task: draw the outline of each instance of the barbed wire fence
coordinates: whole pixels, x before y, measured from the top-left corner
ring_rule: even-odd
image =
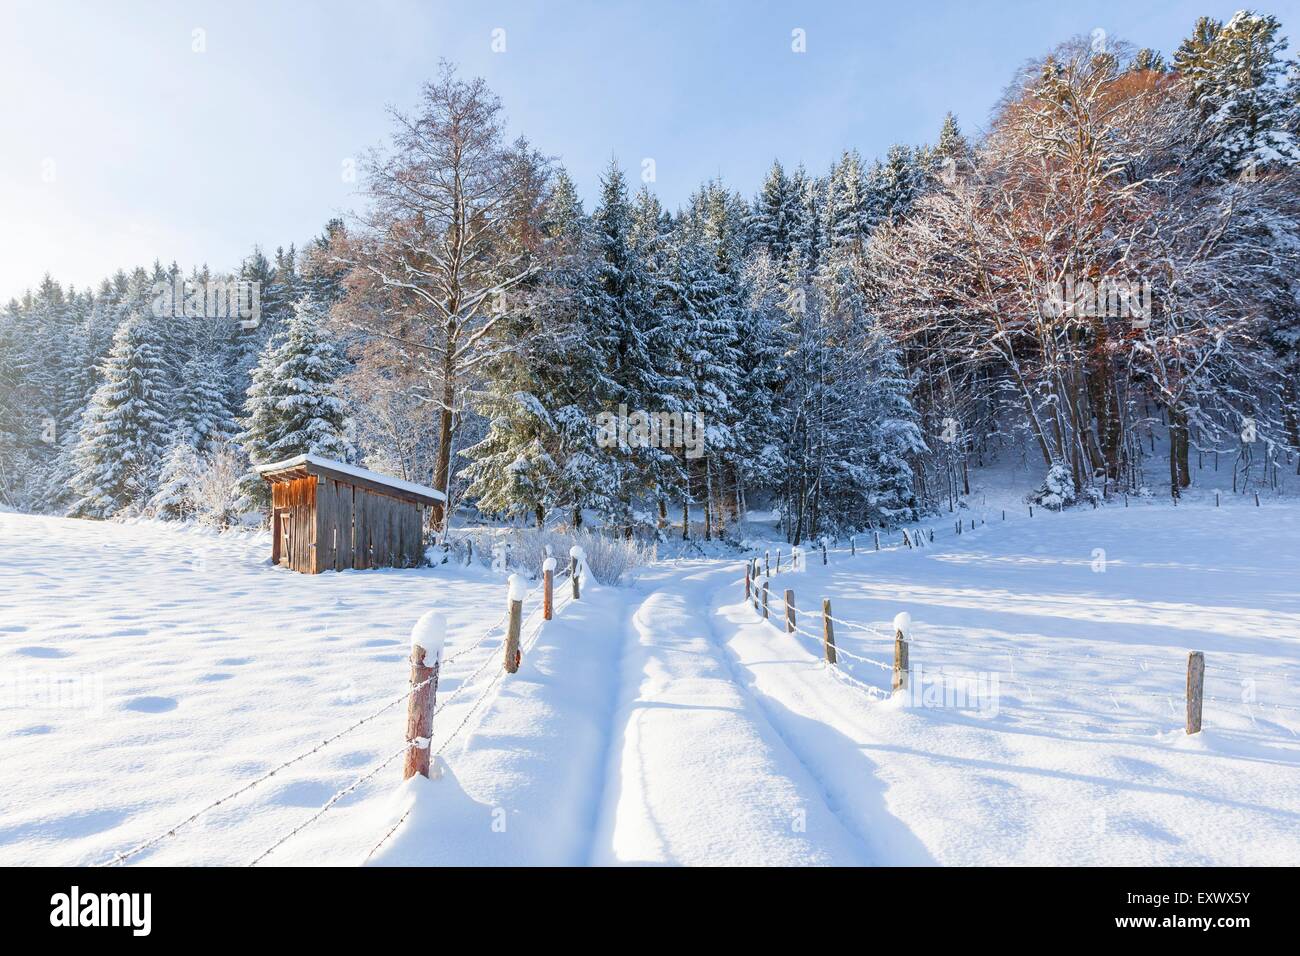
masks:
[[[1085,692],[1092,699],[1102,694],[1120,712],[1120,700],[1166,701],[1175,717],[1180,713],[1175,701],[1182,697],[1186,733],[1200,732],[1203,702],[1239,706],[1252,721],[1258,715],[1300,713],[1300,706],[1259,700],[1256,686],[1261,674],[1217,662],[1208,674],[1202,652],[1190,650],[1186,662],[1131,654],[1073,654],[963,640],[917,640],[908,627],[891,629],[831,615],[829,599],[822,599],[822,611],[797,608],[792,589],[773,589],[773,579],[790,571],[806,571],[810,552],[816,562],[827,567],[832,556],[851,558],[880,551],[925,549],[943,537],[954,539],[988,524],[986,516],[958,518],[946,532],[926,526],[898,530],[895,543],[883,542],[880,530],[864,535],[870,547],[858,548],[858,535],[850,536],[846,547],[830,547],[831,537],[816,539],[810,547],[795,545],[789,554],[769,549],[751,555],[746,561],[744,578],[745,600],[761,618],[796,638],[811,642],[835,677],[879,699],[908,686],[913,664],[949,681],[970,680],[970,670],[952,670],[943,655],[967,652],[1005,656],[1009,668],[998,676],[1026,689],[1032,702],[1034,688],[1043,691]],[[1110,668],[1113,676],[1102,683],[1058,677],[1032,678],[1017,669],[1017,662],[1045,662],[1066,667],[1073,671]],[[836,627],[863,641],[877,640],[894,644],[892,662],[847,649],[835,634]],[[1152,690],[1116,679],[1120,670],[1130,675],[1136,670],[1171,682],[1185,680],[1182,692]],[[840,658],[890,674],[891,692],[862,680],[840,665]],[[1296,673],[1273,669],[1263,679],[1281,683],[1283,690],[1278,696],[1288,700],[1295,687]],[[818,635],[801,624],[800,615],[821,619],[823,632]],[[936,663],[914,662],[911,653],[913,647],[936,659]],[[1237,698],[1224,689],[1234,678],[1244,685]],[[1206,694],[1206,683],[1220,692]]]
[[[456,689],[437,703],[432,712],[434,719],[469,689],[475,687],[486,674],[492,675],[483,685],[477,698],[455,728],[445,736],[435,755],[440,754],[464,728],[508,672],[506,663],[500,656],[505,640],[491,644],[480,662],[466,676],[448,675],[442,669],[483,647],[509,621],[509,606],[506,612],[469,642],[439,661],[431,677],[411,684],[405,693],[395,696],[319,742],[196,810],[167,828],[115,855],[99,866],[120,866],[172,838],[210,812],[250,792],[288,769],[390,712],[401,703],[408,702],[432,683],[435,688],[441,671],[442,678],[460,677]],[[412,742],[404,741],[403,745],[333,795],[316,811],[279,837],[249,862],[255,866],[288,841],[317,821],[342,800],[375,777],[409,750]],[[530,629],[520,651],[530,651],[542,634],[544,620],[533,620],[552,606],[549,588],[577,572],[581,580],[590,580],[590,573],[583,557],[553,577],[544,571],[520,602],[525,605],[544,589],[548,590],[545,603],[536,603],[519,624]],[[397,829],[405,819],[405,814],[368,855],[367,860]],[[578,598],[572,596],[553,605],[556,614]],[[494,660],[499,665],[494,672],[489,669]]]

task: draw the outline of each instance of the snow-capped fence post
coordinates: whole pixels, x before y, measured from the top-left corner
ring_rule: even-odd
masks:
[[[821,541],[821,550],[823,561],[823,566],[827,565],[828,561],[827,550],[827,545],[826,540],[824,537]]]
[[[1203,653],[1198,651],[1189,652],[1187,675],[1186,696],[1186,733],[1190,735],[1200,732],[1202,728],[1202,713],[1204,672],[1205,666]]]
[[[782,553],[780,549],[778,549],[776,555],[775,569],[779,574],[781,567],[781,563]]]
[[[767,620],[769,616],[769,579],[766,575],[764,578],[762,592],[762,615],[764,620]]]
[[[910,627],[910,615],[905,612],[900,612],[894,619],[895,637],[894,660],[892,678],[892,687],[894,691],[907,688],[909,667],[907,638]]]
[[[556,562],[553,557],[547,556],[543,564],[543,580],[544,584],[543,605],[543,618],[550,621],[553,617],[553,587]]]
[[[831,612],[831,601],[827,598],[823,598],[823,629],[825,658],[828,663],[833,665],[837,663],[837,659]]]
[[[570,550],[570,574],[572,586],[572,595],[574,600],[580,600],[580,576],[585,562],[585,550],[577,545],[573,545]]]
[[[765,576],[770,575],[771,571],[770,552],[765,550],[764,555],[764,572]]]
[[[523,601],[526,593],[526,586],[522,577],[517,574],[511,574],[508,580],[508,623],[504,651],[505,657],[504,662],[505,670],[509,673],[516,673],[521,661],[520,640]]]
[[[417,774],[430,777],[430,750],[433,714],[435,707],[440,658],[445,641],[447,621],[442,610],[433,609],[422,615],[412,630],[411,643],[411,671],[410,680],[412,691],[409,695],[406,732],[407,748],[405,753],[403,778],[407,779]]]
[[[751,592],[751,566],[747,561],[745,566],[744,587],[744,595],[747,602],[749,600]]]
[[[1216,504],[1216,508],[1220,506],[1220,493],[1216,491],[1215,498]]]
[[[786,589],[784,592],[784,602],[786,610],[786,627],[787,633],[794,633],[796,625],[795,608],[795,597],[792,589]]]

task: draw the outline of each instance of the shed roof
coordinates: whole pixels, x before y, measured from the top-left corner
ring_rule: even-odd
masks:
[[[304,454],[283,461],[256,466],[255,470],[268,482],[284,481],[308,475],[329,477],[395,496],[428,505],[445,500],[445,495],[436,489],[340,462],[309,454]]]

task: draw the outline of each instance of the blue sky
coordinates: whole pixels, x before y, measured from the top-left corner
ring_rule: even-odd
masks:
[[[502,99],[511,128],[566,164],[590,207],[600,171],[616,155],[635,182],[645,158],[654,159],[658,195],[674,208],[703,180],[715,176],[751,196],[774,157],[820,172],[847,146],[874,157],[894,142],[931,142],[949,109],[969,132],[978,129],[1019,65],[1072,35],[1095,31],[1170,53],[1201,13],[1227,19],[1239,4],[1210,2],[981,3],[501,2],[74,2],[0,0],[0,302],[36,283],[44,272],[85,287],[119,268],[154,260],[233,268],[256,242],[266,247],[304,241],[357,202],[343,165],[387,136],[386,104],[408,107],[443,56],[487,80]],[[1276,0],[1257,9],[1279,16],[1290,37],[1300,28],[1300,0]],[[806,53],[791,51],[794,29],[806,31]],[[504,30],[505,52],[493,52],[493,30]]]

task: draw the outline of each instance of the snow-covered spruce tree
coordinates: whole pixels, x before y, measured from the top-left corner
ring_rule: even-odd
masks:
[[[791,188],[796,201],[792,214],[791,237],[792,248],[799,257],[805,269],[813,272],[817,269],[826,240],[824,234],[827,185],[825,181],[808,175],[801,164],[791,178]],[[785,265],[784,261],[773,259],[778,267]]]
[[[1174,62],[1190,88],[1192,100],[1211,129],[1224,172],[1229,175],[1256,175],[1268,169],[1300,164],[1300,144],[1289,127],[1290,112],[1284,80],[1286,40],[1278,35],[1281,25],[1275,17],[1240,10],[1225,26],[1206,17],[1198,22],[1195,34],[1181,45]]]
[[[808,473],[807,536],[815,537],[831,530],[867,526],[891,526],[918,516],[909,459],[925,450],[909,396],[910,385],[899,363],[894,345],[869,316],[861,290],[860,263],[849,244],[841,245],[825,260],[815,282],[818,321],[809,344],[812,379],[807,396],[813,413],[808,425]]]
[[[294,314],[266,348],[253,371],[238,441],[253,465],[265,464],[307,453],[348,463],[355,453],[349,438],[344,405],[337,393],[337,382],[346,365],[336,346],[323,329],[317,307],[308,296],[294,305]],[[251,504],[266,504],[265,483],[252,471],[240,482]]]
[[[796,232],[801,211],[799,190],[802,184],[787,177],[780,161],[774,161],[751,210],[746,231],[746,247],[751,250],[758,245],[764,247],[770,257],[779,262],[784,261],[796,239]]]
[[[872,227],[882,222],[900,220],[907,215],[926,184],[928,162],[911,147],[895,144],[889,148],[884,162],[874,164],[868,180],[869,198],[869,220]]]
[[[223,378],[212,361],[196,358],[186,363],[182,371],[182,383],[174,402],[176,422],[184,441],[200,454],[208,454],[216,445],[231,441],[240,429],[238,423],[228,406]]]
[[[236,373],[228,384],[228,400],[236,406],[242,401],[253,371],[270,342],[281,327],[286,315],[280,314],[273,315],[263,300],[257,327],[239,329],[233,344],[233,351],[236,356]],[[264,291],[268,290],[274,278],[274,269],[260,248],[255,246],[252,253],[242,262],[236,281],[243,283],[255,283],[258,288]]]
[[[827,189],[827,197],[823,212],[826,241],[827,246],[848,243],[862,244],[869,234],[873,223],[872,197],[860,155],[855,150],[845,152],[830,174]]]
[[[762,249],[746,261],[743,287],[745,294],[744,308],[738,314],[736,331],[739,344],[739,391],[742,398],[739,404],[735,429],[737,445],[745,451],[741,462],[742,506],[745,502],[746,489],[762,490],[778,487],[787,468],[780,424],[783,402],[779,397],[785,381],[784,357],[789,349],[786,326],[785,295],[781,266],[770,259]],[[801,251],[797,248],[788,261],[803,262]]]
[[[1300,54],[1292,62],[1287,72],[1287,79],[1285,88],[1288,116],[1287,129],[1300,141]]]
[[[1060,511],[1076,502],[1078,496],[1069,467],[1059,461],[1049,468],[1042,484],[1024,497],[1028,504],[1038,504],[1051,511]]]
[[[1134,72],[1144,72],[1165,73],[1167,69],[1163,54],[1151,48],[1141,48],[1134,57],[1130,69]]]
[[[600,201],[592,216],[593,237],[596,259],[595,291],[590,301],[591,309],[589,324],[597,348],[606,363],[604,411],[615,412],[624,404],[628,411],[657,409],[663,390],[647,340],[647,329],[654,324],[650,319],[651,282],[642,252],[632,237],[633,213],[624,176],[613,160],[601,179]],[[644,492],[643,450],[622,445],[603,450],[604,480],[609,491],[610,510],[607,516],[616,527],[631,528],[633,499]]]
[[[869,423],[867,445],[872,475],[870,507],[872,520],[887,526],[917,520],[920,516],[920,508],[915,490],[913,463],[928,450],[920,428],[920,417],[911,401],[912,385],[902,365],[898,347],[878,324],[871,320],[865,335],[867,419]]]
[[[704,420],[704,452],[695,462],[696,480],[705,508],[705,536],[723,535],[727,521],[738,519],[743,509],[744,492],[741,463],[749,453],[740,443],[737,429],[743,399],[741,358],[743,323],[741,316],[747,304],[742,265],[745,206],[739,197],[711,181],[692,199],[690,214],[682,224],[677,249],[678,300],[681,311],[681,365],[690,381],[686,410],[697,414]]]
[[[949,111],[945,116],[935,147],[929,153],[931,175],[939,177],[944,184],[950,185],[955,181],[955,177],[969,172],[973,161],[973,150],[960,129],[955,115]]]
[[[193,488],[201,469],[199,458],[186,435],[177,433],[163,459],[157,482],[157,489],[148,502],[147,509],[153,516],[170,520],[185,520],[191,517],[195,511]]]
[[[675,285],[676,276],[675,245],[681,222],[665,215],[659,202],[647,186],[640,189],[632,205],[629,237],[640,268],[639,325],[643,329],[645,348],[655,363],[643,382],[642,410],[685,415],[685,397],[693,387],[688,366],[683,360],[682,343],[685,335]],[[681,450],[650,444],[625,449],[637,471],[636,486],[657,506],[656,529],[661,535],[668,522],[668,499],[687,496],[686,470]]]
[[[114,335],[112,346],[103,369],[103,381],[94,394],[82,420],[73,459],[76,470],[71,483],[79,496],[72,509],[72,515],[104,519],[145,500],[152,492],[159,461],[165,450],[169,426],[165,362],[145,320],[137,314],[123,323]]]

